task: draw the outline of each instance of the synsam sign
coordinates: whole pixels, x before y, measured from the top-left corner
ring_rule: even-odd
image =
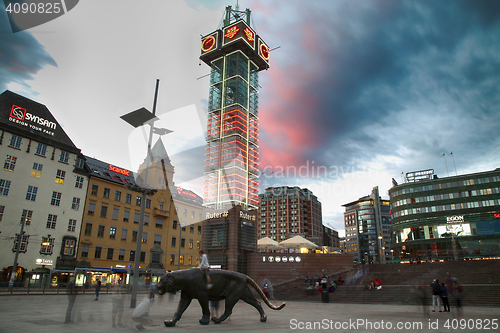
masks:
[[[40,117],[27,112],[27,110],[16,105],[13,105],[10,114],[9,121],[16,123],[47,134],[53,136],[55,132],[47,130],[50,129],[55,130],[57,126],[56,123],[50,121]],[[46,127],[47,129],[44,129],[35,125],[36,124]],[[33,122],[35,124],[29,124]]]

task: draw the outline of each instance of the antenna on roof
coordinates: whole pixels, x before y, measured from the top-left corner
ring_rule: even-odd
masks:
[[[442,156],[444,157],[444,159],[447,173],[448,178],[449,176],[449,172],[448,171],[446,159],[444,152]]]
[[[455,163],[453,154],[451,151],[450,154],[452,156],[455,172],[457,177],[457,174],[458,176]]]

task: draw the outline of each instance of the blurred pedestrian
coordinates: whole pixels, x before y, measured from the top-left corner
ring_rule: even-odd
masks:
[[[210,301],[210,306],[211,318],[218,318],[219,316],[219,301]]]
[[[440,294],[441,296],[441,286],[438,279],[434,279],[433,283],[429,284],[432,289],[433,294],[432,295],[432,312],[435,312],[436,304],[437,302],[439,312],[442,312],[441,309]]]
[[[450,312],[450,308],[448,298],[448,290],[444,282],[442,282],[441,285],[441,294],[440,296],[443,303],[443,312]]]
[[[78,291],[73,281],[73,279],[72,278],[66,288],[66,292],[68,296],[68,305],[66,313],[65,322],[66,323],[72,323],[72,312],[76,299]]]
[[[119,327],[123,327],[122,320],[124,309],[125,293],[125,289],[126,288],[121,285],[117,285],[113,293],[112,302],[113,307],[112,310],[112,327],[114,328]]]
[[[452,292],[456,303],[458,316],[459,320],[462,316],[462,305],[461,301],[462,293],[462,287],[455,278],[453,281],[453,283]]]
[[[96,278],[95,288],[95,292],[96,296],[95,300],[98,301],[100,289],[101,289],[101,282],[99,278]]]
[[[146,298],[139,303],[135,309],[132,314],[132,320],[139,323],[134,327],[138,331],[142,331],[146,330],[144,326],[145,325],[151,324],[152,322],[151,318],[149,316],[149,310],[152,299]]]

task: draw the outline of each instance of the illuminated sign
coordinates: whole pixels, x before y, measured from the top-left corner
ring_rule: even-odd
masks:
[[[178,194],[180,194],[188,196],[195,198],[196,198],[196,195],[185,191],[183,191],[181,187],[177,187]]]
[[[450,216],[446,217],[447,221],[447,223],[464,223],[464,215],[457,215],[455,216]]]
[[[235,26],[232,27],[226,30],[225,37],[231,39],[237,34],[240,29]]]
[[[53,260],[45,259],[36,259],[36,265],[46,265],[50,266],[53,265]]]
[[[243,218],[248,220],[255,221],[256,219],[255,215],[251,215],[246,212],[240,211],[240,218]]]
[[[259,54],[264,60],[268,61],[269,59],[269,51],[270,53],[268,46],[263,43],[261,43],[259,47]]]
[[[207,212],[206,215],[206,219],[212,219],[216,218],[227,217],[229,213],[227,210],[226,211],[220,212],[212,212],[214,213]]]
[[[495,213],[494,216],[494,218],[500,218],[500,214],[499,213]]]
[[[108,168],[109,170],[126,176],[130,176],[130,171],[126,170],[127,169],[122,169],[110,164]]]
[[[425,170],[419,171],[406,173],[406,177],[409,182],[413,182],[418,180],[427,179],[431,179],[433,174],[434,174],[434,170],[432,169],[427,169],[429,170]]]
[[[254,34],[249,28],[245,28],[244,30],[245,36],[246,34],[246,38],[249,42],[253,42],[255,40],[254,35]]]
[[[56,123],[45,119],[38,116],[30,113],[24,108],[20,107],[16,105],[13,105],[9,117],[9,121],[29,128],[49,135],[54,136],[54,131],[57,127]]]
[[[281,262],[285,263],[288,262],[292,263],[294,262],[299,263],[302,261],[301,260],[300,256],[288,256],[282,255],[284,256],[263,256],[262,259],[263,262],[268,262],[272,263],[274,262],[278,263]]]
[[[255,32],[247,25],[245,21],[241,20],[223,29],[223,34],[224,38],[223,39],[223,46],[227,44],[242,40],[243,41],[250,46],[252,51],[255,52]]]

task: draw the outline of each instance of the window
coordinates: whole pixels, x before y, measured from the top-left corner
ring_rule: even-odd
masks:
[[[73,232],[75,232],[76,226],[77,221],[74,219],[69,219],[68,227],[68,231]]]
[[[200,250],[201,248],[201,241],[197,241],[197,250]]]
[[[142,197],[141,196],[137,196],[136,199],[136,205],[139,206],[141,205],[141,201]]]
[[[163,210],[164,203],[161,201],[159,202],[160,210]]]
[[[47,145],[40,143],[38,143],[35,154],[41,156],[45,157],[46,155]]]
[[[127,238],[127,230],[128,232],[127,228],[122,228],[122,232],[121,237],[122,240],[126,240]]]
[[[43,168],[43,165],[38,163],[33,163],[33,166],[31,174],[32,177],[39,178],[41,177],[41,173]]]
[[[60,184],[64,184],[65,173],[66,173],[65,171],[61,170],[58,169],[56,173],[56,177],[55,182]]]
[[[152,252],[151,255],[151,263],[156,264],[160,264],[161,262],[161,254],[156,252]]]
[[[88,258],[89,246],[89,244],[82,244],[82,248],[81,257],[84,258]]]
[[[24,254],[27,250],[27,247],[28,243],[29,235],[23,235],[21,241],[21,243],[19,247],[19,252],[23,252]],[[18,234],[16,234],[14,240],[13,251],[16,252],[18,248],[18,241],[19,243],[20,235]]]
[[[91,202],[89,204],[88,211],[88,215],[94,215],[95,209],[95,203]]]
[[[146,208],[151,208],[151,199],[146,199]]]
[[[147,214],[145,214],[144,219],[144,225],[149,225],[149,215]]]
[[[91,235],[92,227],[92,223],[88,222],[86,222],[85,230],[84,235],[88,235],[89,236]]]
[[[116,189],[115,195],[115,199],[116,201],[120,201],[121,199],[121,191],[117,190]]]
[[[171,244],[172,247],[175,247],[176,245],[176,237],[172,237]]]
[[[184,209],[183,212],[184,217],[187,217],[187,209]]]
[[[70,239],[66,238],[65,240],[64,238],[64,255],[73,256],[75,252],[76,239]]]
[[[57,216],[58,215],[48,214],[47,225],[46,223],[46,228],[53,229],[55,229],[56,228]]]
[[[106,218],[107,212],[108,205],[107,207],[107,205],[103,205],[102,204],[101,209],[100,217],[102,217]]]
[[[131,203],[132,195],[129,193],[127,193],[126,198],[126,203],[130,203],[129,204]]]
[[[180,255],[179,258],[179,262],[182,266],[184,263],[184,255]]]
[[[177,229],[177,220],[174,220],[172,225],[173,229]]]
[[[161,217],[157,217],[156,220],[156,227],[161,228],[163,227],[163,218]]]
[[[59,161],[64,163],[68,163],[69,159],[69,153],[64,151],[61,151],[61,152],[60,156]]]
[[[84,177],[80,176],[78,176],[76,177],[75,188],[80,188],[80,190],[83,186],[84,181]]]
[[[195,217],[195,211],[191,211],[191,219],[194,219]]]
[[[146,253],[145,251],[141,251],[140,260],[140,262],[145,262]]]
[[[80,198],[73,197],[72,206],[70,207],[74,210],[79,210],[80,200]]]
[[[142,241],[142,243],[147,243],[147,238],[148,234],[147,232],[143,232]]]
[[[97,195],[98,187],[98,185],[96,184],[92,184],[91,193],[91,195]]]
[[[160,234],[155,234],[154,237],[154,244],[156,245],[160,245],[161,247],[161,241],[162,235]]]
[[[19,222],[23,223],[23,220],[25,225],[31,225],[32,216],[34,211],[28,210],[23,209],[22,215],[21,217],[21,221]]]
[[[130,254],[129,261],[131,261],[131,262],[135,261],[135,250],[130,250]]]
[[[113,210],[112,219],[114,220],[118,220],[119,208],[114,207]]]
[[[190,239],[189,244],[189,249],[193,249],[193,239]]]
[[[182,238],[181,241],[181,247],[184,248],[185,246],[185,238]]]
[[[50,234],[48,237],[42,237],[42,241],[41,245],[40,254],[43,254],[50,255],[53,253],[54,239],[55,238],[50,238]]]
[[[94,258],[96,259],[100,259],[101,257],[102,247],[100,246],[96,246]]]
[[[190,233],[194,233],[194,226],[192,223],[190,226]]]
[[[135,212],[134,217],[134,223],[139,223],[140,219],[140,214],[139,212]]]
[[[109,198],[110,192],[110,188],[104,188],[104,190],[103,197],[105,198]]]
[[[125,260],[124,259],[125,251],[125,249],[120,249],[119,252],[118,260],[121,261]]]
[[[192,257],[190,254],[188,257],[188,265],[191,266],[192,264]]]
[[[4,170],[10,171],[14,171],[17,158],[13,156],[9,155],[7,155],[6,158],[4,165]]]
[[[175,262],[175,255],[172,254],[170,257],[170,262],[169,260],[170,265],[173,265]]]
[[[124,213],[123,221],[126,222],[130,221],[129,220],[129,216],[130,212],[129,210],[125,210]]]
[[[132,235],[132,242],[137,242],[137,238],[138,232],[137,230],[133,230]]]
[[[198,234],[201,234],[201,225],[199,225],[198,228]]]
[[[5,208],[5,206],[0,206],[0,221],[2,221],[3,216]]]
[[[113,256],[114,248],[108,248],[107,254],[107,258],[108,260],[112,260],[113,258]]]
[[[26,199],[27,200],[31,201],[35,201],[36,200],[37,190],[38,192],[38,187],[32,186],[29,185],[27,190]]]
[[[116,235],[116,227],[112,226],[110,228],[110,237],[111,239],[115,239]]]
[[[10,189],[11,181],[7,180],[0,179],[0,194],[5,196],[9,196],[8,195]]]
[[[60,204],[62,193],[54,191],[53,192],[51,200],[51,205],[57,206],[61,205]]]
[[[103,225],[99,225],[98,230],[97,238],[98,237],[103,237],[104,235],[105,226]]]
[[[9,145],[9,147],[11,147],[15,148],[20,149],[21,144],[22,140],[22,138],[18,136],[14,135],[12,135]]]

